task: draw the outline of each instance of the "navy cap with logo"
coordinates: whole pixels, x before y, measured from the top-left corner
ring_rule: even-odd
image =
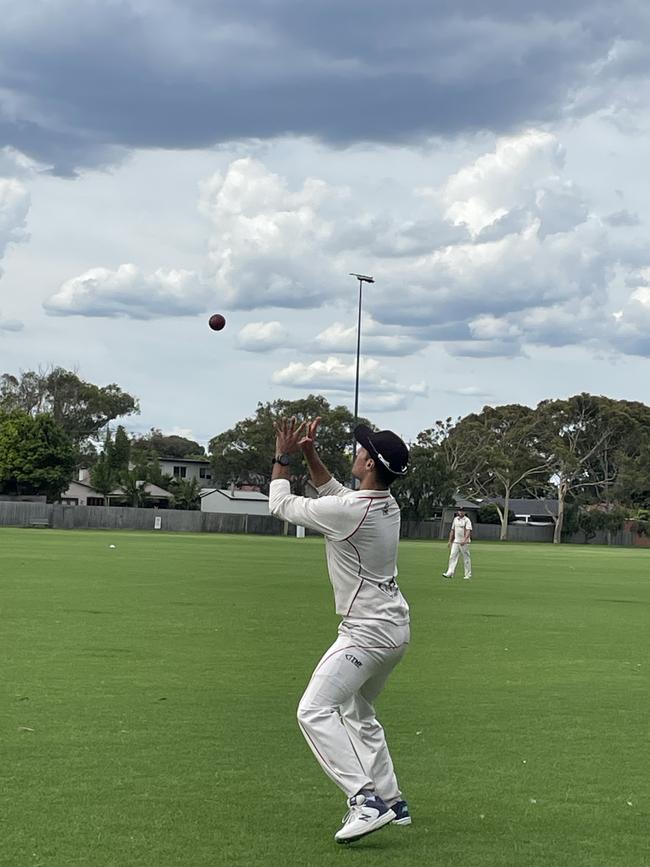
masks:
[[[396,476],[405,476],[408,469],[409,452],[407,446],[398,435],[391,431],[373,431],[365,425],[359,425],[354,430],[354,436],[358,443],[367,450],[371,458],[381,464],[389,471]]]

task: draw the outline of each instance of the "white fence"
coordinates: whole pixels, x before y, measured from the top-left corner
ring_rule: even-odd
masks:
[[[0,501],[0,526],[37,527],[48,527],[56,529],[113,529],[154,530],[156,519],[160,519],[160,529],[164,531],[185,532],[246,533],[266,535],[284,535],[286,523],[271,516],[237,515],[180,510],[161,510],[123,507],[88,506],[72,506],[57,504]],[[514,542],[553,542],[553,527],[510,524],[508,530],[508,540]],[[440,521],[421,522],[403,521],[401,533],[402,538],[436,540],[440,538]],[[500,526],[492,524],[476,524],[473,533],[473,540],[499,540]],[[635,534],[622,531],[611,535],[611,545],[633,546],[639,542]],[[606,533],[600,532],[589,540],[581,533],[576,534],[567,541],[580,544],[607,544]],[[448,538],[450,525],[445,525],[442,539]],[[296,535],[296,528],[290,524],[287,531],[289,535]]]

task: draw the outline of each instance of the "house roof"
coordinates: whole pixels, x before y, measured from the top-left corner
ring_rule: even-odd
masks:
[[[459,496],[454,497],[455,508],[464,510],[468,509],[472,509],[474,510],[479,508],[480,502],[470,500]]]
[[[147,494],[151,495],[150,496],[162,499],[172,499],[173,495],[166,490],[152,483],[146,483],[144,487]]]
[[[200,493],[200,497],[203,498],[215,494],[219,494],[230,500],[243,501],[253,501],[268,502],[268,496],[260,492],[252,491],[246,491],[235,489],[233,490],[227,489],[205,488]]]
[[[558,512],[558,499],[511,498],[509,501],[509,509],[517,515],[549,515],[557,516]],[[502,497],[493,497],[477,498],[473,500],[468,499],[461,496],[454,497],[455,508],[469,509],[476,510],[482,505],[495,504],[503,505],[504,501]]]
[[[75,485],[94,491],[96,490],[92,485],[86,482],[83,482],[76,479],[72,479],[70,483],[70,486]]]
[[[144,491],[151,497],[159,499],[173,499],[173,495],[169,492],[152,483],[144,483]],[[118,487],[111,492],[109,496],[125,496],[125,492],[122,487]],[[143,482],[139,480],[138,484],[141,488],[143,486]]]
[[[173,494],[152,483],[144,483],[144,490],[150,496],[157,499],[173,499]],[[68,491],[74,486],[78,486],[84,488],[90,495],[94,494],[100,497],[106,496],[98,491],[89,483],[76,480],[72,480],[66,492],[62,496],[65,498]],[[111,491],[108,497],[118,497],[125,496],[124,488],[118,487]],[[137,485],[142,486],[143,482],[139,481]]]
[[[180,464],[210,464],[210,459],[206,457],[205,459],[193,459],[183,458],[164,456],[159,456],[159,462],[166,462]]]
[[[558,512],[558,499],[513,498],[509,502],[509,509],[517,515],[544,515],[548,514],[557,516]],[[503,498],[486,498],[481,503],[494,503],[503,504]]]

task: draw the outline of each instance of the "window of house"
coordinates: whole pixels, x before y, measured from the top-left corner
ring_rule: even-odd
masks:
[[[187,468],[180,466],[173,466],[173,473],[174,477],[181,478],[186,478],[187,472]]]
[[[87,506],[104,506],[104,497],[87,497]]]
[[[209,467],[200,467],[199,471],[199,475],[201,479],[211,480],[212,476]]]

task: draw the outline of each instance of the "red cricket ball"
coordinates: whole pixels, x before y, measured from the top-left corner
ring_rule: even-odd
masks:
[[[210,317],[209,322],[209,327],[213,330],[218,331],[222,330],[225,326],[226,320],[224,316],[220,314],[215,314]]]

